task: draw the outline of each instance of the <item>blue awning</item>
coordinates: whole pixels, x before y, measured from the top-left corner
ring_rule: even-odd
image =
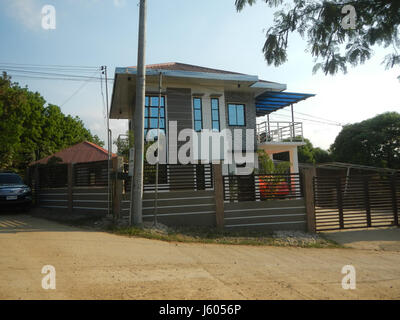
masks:
[[[310,94],[287,92],[267,92],[260,95],[256,98],[256,116],[262,116],[266,115],[295,103],[306,99],[310,97],[315,96],[315,94]]]

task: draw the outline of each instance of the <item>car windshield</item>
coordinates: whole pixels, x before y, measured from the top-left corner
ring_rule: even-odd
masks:
[[[14,174],[0,174],[0,184],[23,184],[23,182],[22,180],[18,175]]]

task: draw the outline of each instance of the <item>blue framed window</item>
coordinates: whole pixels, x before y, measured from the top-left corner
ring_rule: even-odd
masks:
[[[201,131],[203,129],[202,110],[202,102],[201,98],[196,97],[194,98],[193,99],[193,106],[194,126],[194,130],[197,132]]]
[[[245,118],[245,105],[243,104],[228,104],[228,121],[230,126],[244,126],[246,125]]]
[[[144,129],[144,134],[146,138],[147,132],[152,129],[156,129],[159,127],[161,132],[162,130],[165,134],[165,97],[161,96],[160,115],[160,123],[158,127],[158,116],[159,100],[159,96],[145,96],[145,106]]]
[[[212,126],[212,130],[215,131],[220,131],[220,127],[219,110],[219,99],[217,98],[212,98],[211,101],[211,112]]]

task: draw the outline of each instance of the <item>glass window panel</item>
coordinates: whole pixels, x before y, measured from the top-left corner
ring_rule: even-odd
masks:
[[[218,110],[212,110],[212,120],[219,120],[219,114]]]
[[[158,102],[159,104],[158,99],[158,97],[154,97],[154,96],[150,98],[151,100],[150,102],[152,107],[158,107]]]
[[[194,109],[201,109],[201,99],[197,98],[194,98],[193,103]]]
[[[150,128],[152,129],[157,128],[158,120],[158,119],[151,118],[150,121]]]
[[[195,131],[201,131],[202,127],[202,122],[200,121],[195,121],[194,125],[195,123]]]
[[[219,124],[219,122],[217,121],[213,121],[212,124],[212,129],[216,131],[220,131]]]
[[[145,98],[145,106],[149,106],[149,98],[147,95]]]
[[[163,119],[165,116],[165,110],[166,109],[162,108],[160,110],[160,115]]]
[[[158,118],[158,108],[151,108],[151,110],[150,117],[154,117]],[[160,110],[160,114],[161,116],[161,112]]]
[[[213,99],[211,100],[212,102],[212,109],[214,109],[214,110],[219,108],[219,100],[217,99]]]
[[[160,128],[165,128],[165,120],[164,119],[160,119]]]
[[[236,110],[235,105],[228,105],[228,110],[229,124],[232,125],[236,125],[237,121],[236,116]]]
[[[146,107],[145,110],[145,117],[148,117],[148,107]]]
[[[194,110],[194,119],[197,120],[202,120],[201,110]]]
[[[245,119],[244,110],[244,106],[242,105],[238,105],[237,108],[237,125],[243,125],[241,126],[245,125]]]

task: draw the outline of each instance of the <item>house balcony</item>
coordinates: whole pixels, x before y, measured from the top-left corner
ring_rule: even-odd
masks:
[[[304,143],[303,130],[303,124],[300,122],[270,122],[266,121],[261,123],[257,124],[257,132],[256,130],[257,138],[257,142],[260,144],[284,144],[286,143],[291,144],[295,143],[300,145]]]

